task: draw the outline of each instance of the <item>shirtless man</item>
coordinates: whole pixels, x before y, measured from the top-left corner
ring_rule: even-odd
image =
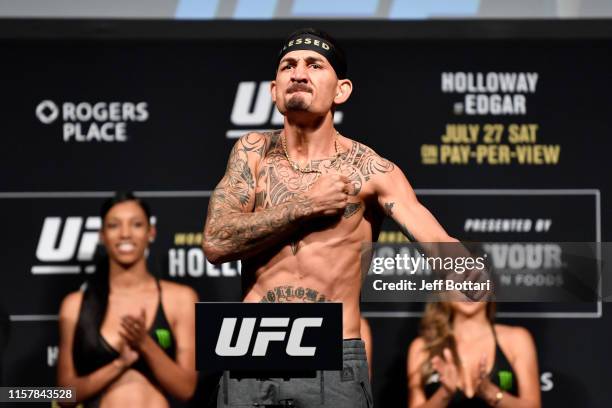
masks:
[[[362,243],[376,240],[383,215],[391,216],[409,239],[425,242],[454,242],[427,209],[419,203],[412,188],[401,170],[366,146],[342,135],[333,127],[334,108],[347,101],[354,87],[346,76],[346,60],[335,40],[318,30],[306,29],[294,32],[287,38],[277,60],[276,78],[271,84],[272,99],[285,118],[283,130],[267,133],[249,133],[237,141],[229,157],[226,173],[214,191],[209,204],[203,246],[207,258],[214,264],[241,259],[244,302],[309,302],[332,301],[343,303],[343,329],[345,360],[342,375],[337,373],[313,380],[314,385],[325,382],[326,395],[319,395],[303,381],[296,388],[297,398],[314,398],[297,406],[324,406],[349,407],[372,406],[365,357],[361,358],[345,381],[347,350],[365,356],[362,341],[346,342],[360,337],[359,295],[362,281],[361,258]],[[249,399],[230,401],[220,392],[220,405],[267,403],[256,395]],[[244,399],[249,387],[240,388],[240,382],[232,380],[231,391]],[[260,396],[266,393],[263,382],[254,392]],[[280,386],[287,392],[290,386],[284,383]]]

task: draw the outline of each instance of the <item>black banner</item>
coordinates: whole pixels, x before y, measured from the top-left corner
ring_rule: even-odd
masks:
[[[191,285],[204,301],[240,301],[240,262],[215,266],[207,262],[201,249],[202,231],[209,195],[223,174],[227,157],[236,137],[248,131],[282,127],[282,119],[272,104],[267,90],[274,71],[274,58],[290,23],[245,23],[239,31],[228,25],[226,38],[219,22],[198,25],[204,36],[184,34],[189,22],[172,26],[181,29],[165,33],[152,21],[150,35],[137,36],[133,27],[146,28],[147,22],[125,23],[113,38],[110,27],[90,22],[92,37],[63,39],[62,22],[56,22],[56,36],[2,37],[0,131],[4,137],[0,155],[0,219],[5,233],[0,258],[4,267],[0,302],[10,317],[10,336],[3,360],[3,381],[9,385],[54,385],[57,353],[57,313],[62,298],[89,278],[99,224],[98,207],[113,190],[137,190],[151,205],[159,233],[149,255],[150,269],[159,277]],[[494,242],[610,242],[610,146],[612,99],[612,48],[610,40],[575,34],[576,22],[536,22],[539,32],[554,28],[559,35],[537,37],[520,22],[504,22],[479,35],[470,21],[446,25],[445,36],[438,32],[443,23],[378,23],[371,37],[372,23],[335,22],[327,28],[344,39],[354,91],[348,103],[337,108],[334,122],[341,133],[373,148],[404,171],[421,200],[452,236],[462,240]],[[579,304],[502,304],[497,322],[529,328],[537,345],[544,406],[611,406],[612,396],[602,380],[610,377],[612,323],[607,302],[587,302]],[[384,304],[365,303],[361,306],[373,332],[373,381],[376,406],[406,407],[405,349],[416,336],[423,305],[417,302],[396,310]],[[380,244],[401,242],[397,228],[387,219],[381,230]]]

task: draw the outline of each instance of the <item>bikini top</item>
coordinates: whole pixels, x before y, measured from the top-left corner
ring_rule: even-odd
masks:
[[[513,395],[518,395],[518,390],[514,371],[507,358],[499,346],[498,341],[494,327],[492,327],[495,343],[495,357],[493,367],[489,375],[491,382],[498,386],[503,391]],[[462,390],[457,390],[453,396],[448,406],[450,408],[467,408],[490,407],[485,401],[476,395],[469,399]],[[435,371],[426,379],[424,388],[425,394],[428,400],[440,387],[439,374]]]
[[[76,370],[79,375],[86,375],[111,362],[120,356],[120,352],[114,348],[105,340],[100,331],[101,321],[107,310],[100,311],[102,307],[94,296],[93,291],[88,288],[84,292],[73,343],[73,359]],[[160,282],[156,280],[159,299],[154,321],[148,331],[149,335],[171,359],[175,359],[176,350],[175,339],[163,308]],[[157,383],[150,368],[143,358],[139,358],[130,368],[138,370],[153,383]]]

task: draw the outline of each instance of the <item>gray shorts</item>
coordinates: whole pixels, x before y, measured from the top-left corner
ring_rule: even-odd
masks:
[[[296,378],[286,379],[276,378],[254,379],[239,379],[230,378],[229,373],[225,372],[221,378],[217,402],[217,408],[240,408],[263,407],[267,405],[292,406],[298,408],[332,407],[337,408],[373,408],[373,403],[364,343],[359,339],[352,339],[343,341],[343,371],[317,371],[315,378]]]

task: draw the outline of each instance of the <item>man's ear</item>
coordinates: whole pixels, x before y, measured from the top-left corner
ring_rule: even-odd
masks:
[[[276,83],[274,79],[270,84],[270,89],[272,100],[275,104],[276,102],[276,92],[275,94]]]
[[[334,99],[334,104],[338,105],[343,103],[347,101],[350,96],[352,92],[352,87],[353,89],[352,82],[348,79],[338,80],[338,83],[336,95]]]

